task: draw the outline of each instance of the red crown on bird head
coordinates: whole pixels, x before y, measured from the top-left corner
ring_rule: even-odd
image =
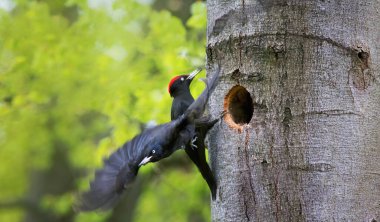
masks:
[[[186,79],[190,79],[190,81],[200,72],[202,71],[202,68],[197,68],[197,69],[190,73],[191,74],[185,75],[181,75],[173,77],[169,83],[168,87],[168,91],[170,95],[171,94],[170,89],[171,87],[174,83],[175,82],[180,78],[182,77],[185,78],[186,76]]]
[[[173,77],[170,81],[168,87],[168,91],[170,95],[170,92],[171,94],[170,89],[174,82],[180,78],[182,76],[177,76]]]

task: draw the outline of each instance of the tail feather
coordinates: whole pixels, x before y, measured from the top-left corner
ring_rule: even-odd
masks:
[[[162,129],[168,129],[169,125],[171,130],[180,130],[184,131],[183,127],[187,127],[190,125],[194,128],[189,122],[195,124],[195,119],[196,119],[202,116],[208,99],[215,87],[219,77],[220,69],[219,65],[213,75],[208,79],[206,88],[195,102],[193,102],[182,117],[170,123],[161,125],[161,127],[152,128],[145,131],[144,132],[125,144],[111,155],[108,159],[104,161],[104,167],[96,171],[94,180],[90,184],[90,190],[84,193],[79,197],[79,201],[75,208],[76,210],[85,211],[89,211],[98,209],[103,210],[109,209],[117,203],[127,186],[135,180],[139,169],[139,163],[146,157],[145,150],[146,145],[151,142],[152,137],[157,137],[157,133],[162,131]],[[189,138],[178,138],[179,143],[183,144],[183,142]],[[208,169],[206,173],[210,175],[211,171]],[[160,138],[168,135],[167,134],[162,134]],[[215,196],[213,192],[213,197]]]
[[[194,149],[191,146],[187,145],[185,149],[185,150],[187,154],[197,167],[202,176],[207,183],[211,192],[212,199],[215,200],[216,198],[216,192],[217,188],[215,179],[211,170],[206,160],[205,151],[204,138],[199,138],[196,143],[198,148]]]

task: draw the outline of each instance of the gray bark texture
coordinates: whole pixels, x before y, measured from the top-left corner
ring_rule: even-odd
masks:
[[[210,114],[216,117],[224,110],[228,111],[223,120],[214,127],[209,136],[210,161],[218,184],[217,200],[212,202],[212,221],[364,221],[373,222],[380,221],[380,0],[359,1],[349,0],[245,0],[238,1],[224,0],[208,0],[208,41],[207,49],[208,71],[213,70],[216,64],[220,64],[222,69],[220,81],[209,102]]]

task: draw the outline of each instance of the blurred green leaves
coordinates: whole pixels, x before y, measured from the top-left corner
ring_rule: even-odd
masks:
[[[193,4],[191,8],[192,17],[187,21],[187,25],[192,28],[204,30],[207,24],[207,19],[206,21],[205,16],[207,12],[206,5],[202,2],[197,2]]]
[[[204,2],[197,2],[191,7],[192,16],[184,26],[178,18],[174,17],[167,11],[156,11],[143,2],[131,0],[115,0],[96,7],[85,0],[55,1],[40,0],[28,1],[19,0],[11,12],[0,11],[0,217],[0,221],[20,221],[30,210],[23,204],[7,204],[27,201],[36,205],[53,218],[73,218],[77,221],[106,221],[109,214],[75,214],[71,208],[75,194],[80,189],[86,189],[95,167],[100,167],[102,159],[144,128],[144,123],[151,121],[158,123],[169,121],[171,100],[167,92],[167,84],[172,76],[189,72],[195,67],[204,66],[204,53],[206,18],[206,10]],[[142,194],[137,210],[136,221],[145,221],[148,217],[154,221],[187,221],[194,213],[207,220],[209,216],[209,196],[206,184],[193,166],[191,171],[182,169],[167,171],[154,180]],[[202,83],[194,81],[195,96],[204,87]],[[172,189],[180,186],[180,190]]]

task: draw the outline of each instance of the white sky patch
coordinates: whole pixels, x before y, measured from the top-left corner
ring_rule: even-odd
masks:
[[[16,5],[16,3],[14,1],[10,0],[0,0],[0,9],[2,9],[6,11],[10,11],[14,9]]]
[[[140,22],[133,20],[130,21],[124,26],[125,30],[129,31],[130,32],[138,34],[143,32],[143,28]]]
[[[126,11],[125,11],[121,9],[113,9],[115,10],[108,11],[110,16],[111,16],[114,21],[119,21],[124,18],[125,14],[126,16]]]
[[[188,57],[188,49],[184,48],[182,48],[179,52],[179,56],[182,58],[184,58]]]
[[[151,120],[147,122],[145,126],[146,128],[147,129],[157,126],[157,122],[155,120]]]
[[[116,0],[88,0],[88,4],[90,8],[96,9],[100,9],[102,8],[106,10],[112,10],[112,6],[115,1]]]
[[[135,0],[136,2],[141,4],[144,5],[150,5],[155,1],[153,0]]]
[[[102,10],[106,11],[109,16],[115,21],[120,21],[126,14],[126,12],[124,10],[120,9],[114,9],[113,6],[115,0],[88,0],[88,4],[90,8],[95,9]]]
[[[126,50],[120,45],[113,45],[113,46],[107,49],[105,49],[105,54],[110,57],[117,61],[122,61],[127,55],[128,54]]]

